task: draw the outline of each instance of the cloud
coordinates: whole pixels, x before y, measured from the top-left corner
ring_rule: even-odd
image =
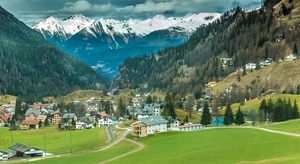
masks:
[[[75,14],[81,14],[95,19],[100,18],[127,19],[131,18],[136,19],[145,19],[158,14],[164,14],[169,17],[176,17],[183,16],[190,13],[211,12],[215,12],[222,13],[235,7],[238,5],[249,10],[259,8],[261,0],[1,0],[1,5],[10,12],[11,12],[27,24],[32,25],[33,20],[29,19],[35,15],[38,17],[33,19],[37,20],[39,15],[41,20],[49,16],[54,16],[58,18],[63,18]]]
[[[79,0],[81,1],[77,1],[73,3],[74,2],[67,2],[66,1],[65,6],[62,10],[62,11],[75,12],[82,12],[90,10],[92,7],[92,5],[88,2],[84,0]]]

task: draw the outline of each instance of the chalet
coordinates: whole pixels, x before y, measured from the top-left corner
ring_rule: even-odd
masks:
[[[207,84],[209,88],[210,87],[213,87],[217,85],[217,82],[216,81],[212,81]]]
[[[0,151],[0,161],[4,161],[8,160],[8,153],[3,151]]]
[[[82,120],[78,120],[76,123],[76,129],[83,130],[81,129],[86,129],[87,128],[87,124],[86,123],[81,121]]]
[[[245,65],[246,70],[256,69],[257,65],[256,67],[256,63],[249,63]]]
[[[98,111],[99,107],[99,101],[96,101],[94,97],[92,98],[91,99],[86,101],[86,105],[87,111],[90,111],[88,112],[93,111]]]
[[[152,116],[150,117],[144,118],[134,123],[132,123],[132,135],[143,137],[149,135],[149,134],[153,134],[161,132],[163,132],[167,131],[167,123],[169,122],[162,117],[160,116]]]
[[[98,120],[98,125],[99,127],[103,126],[107,126],[116,125],[117,123],[117,119],[113,116],[107,116],[109,117],[105,117]]]
[[[61,123],[62,119],[62,117],[60,113],[56,112],[56,113],[51,114],[50,118],[50,122],[53,124],[57,124]]]
[[[231,65],[233,65],[232,58],[220,58],[220,59],[222,66]]]
[[[17,143],[9,147],[8,153],[11,154],[12,157],[34,157],[43,156],[44,152],[40,149],[39,149],[32,147],[24,145]]]
[[[39,116],[41,112],[39,111],[41,110],[38,110],[28,109],[25,114],[25,120],[38,120],[38,114]]]
[[[140,96],[139,95],[135,96],[132,100],[133,106],[136,107],[141,107],[143,104],[143,98]]]
[[[76,120],[77,122],[77,117],[75,113],[65,113],[62,118],[63,118],[64,122],[72,121],[73,118],[75,122]]]
[[[154,103],[150,104],[145,104],[145,105],[143,109],[137,108],[136,109],[135,114],[138,119],[140,119],[152,116],[159,116],[161,115],[160,104]]]
[[[39,124],[41,124],[41,121],[39,120],[23,120],[20,125],[19,124],[20,129],[24,130],[31,129],[37,129],[39,128]]]
[[[9,121],[12,119],[12,115],[5,109],[1,109],[3,110],[0,110],[0,126],[4,126],[8,125]]]

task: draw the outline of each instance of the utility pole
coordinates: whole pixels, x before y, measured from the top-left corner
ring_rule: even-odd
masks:
[[[44,135],[44,149],[45,157],[47,157],[46,150],[45,135],[45,132]]]
[[[71,128],[70,131],[70,151],[72,154],[72,141]]]

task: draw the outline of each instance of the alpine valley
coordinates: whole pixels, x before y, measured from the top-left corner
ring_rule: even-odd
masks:
[[[127,20],[118,20],[101,18],[97,20],[92,19],[79,14],[73,15],[67,18],[60,20],[51,16],[44,20],[32,26],[33,29],[43,34],[46,39],[60,47],[64,51],[73,55],[84,61],[104,76],[109,77],[115,77],[118,73],[118,67],[123,63],[126,58],[142,55],[150,55],[166,47],[177,46],[187,41],[192,33],[199,27],[211,23],[219,18],[222,15],[218,13],[201,13],[180,17],[171,17],[167,18],[162,15],[157,15],[152,18],[144,20],[135,20],[131,19]]]

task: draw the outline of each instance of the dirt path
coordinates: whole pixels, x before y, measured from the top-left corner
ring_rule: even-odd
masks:
[[[132,154],[141,150],[145,148],[145,147],[144,145],[140,143],[126,138],[121,138],[123,139],[119,138],[121,139],[120,141],[122,140],[126,140],[135,144],[139,146],[137,149],[131,151],[126,153],[112,158],[107,160],[100,163],[98,164],[102,164],[110,162],[121,158]]]

